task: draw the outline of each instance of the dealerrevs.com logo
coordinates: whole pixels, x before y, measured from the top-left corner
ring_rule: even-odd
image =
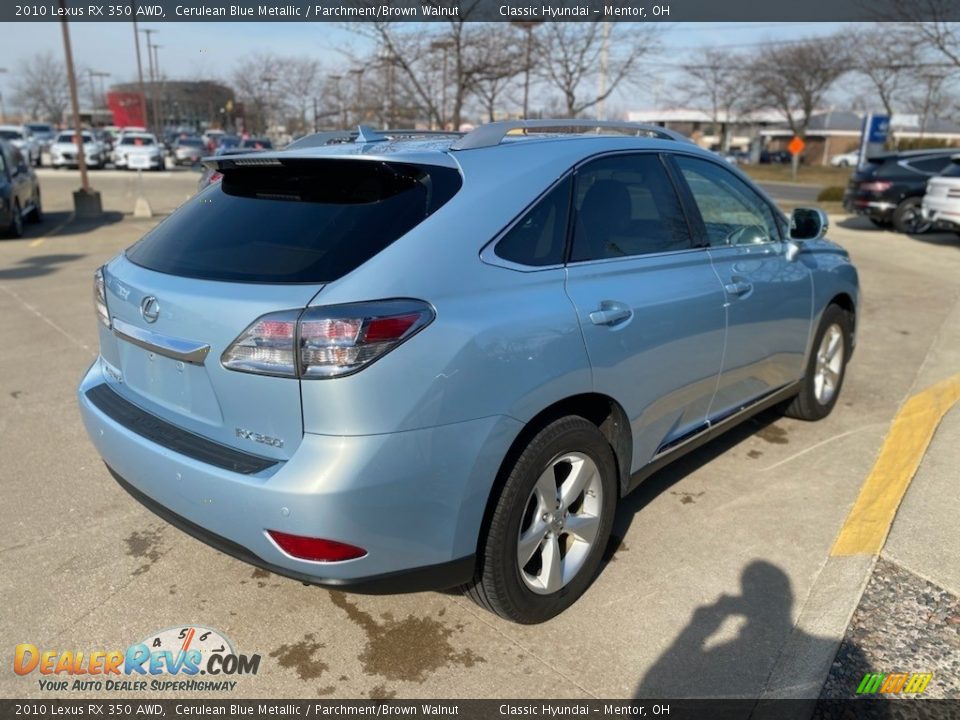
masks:
[[[259,654],[246,655],[237,653],[228,639],[215,629],[193,625],[171,628],[155,633],[123,650],[48,650],[29,643],[17,644],[14,655],[14,672],[22,676],[40,675],[37,679],[40,689],[46,691],[215,691],[228,692],[235,689],[237,682],[233,677],[257,674],[261,658]]]

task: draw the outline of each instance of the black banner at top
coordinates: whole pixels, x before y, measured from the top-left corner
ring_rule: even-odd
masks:
[[[0,5],[0,21],[10,22],[31,21],[123,22],[133,20],[159,22],[424,22],[442,21],[493,22],[529,21],[533,22],[592,21],[629,22],[828,22],[839,21],[944,22],[960,20],[960,0],[759,0],[287,0],[260,2],[253,0],[156,0],[149,2],[97,1],[67,0],[63,9],[57,0],[31,3],[3,1]]]

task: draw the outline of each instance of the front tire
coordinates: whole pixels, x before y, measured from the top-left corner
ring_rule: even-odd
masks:
[[[7,231],[7,236],[14,239],[22,238],[24,230],[23,217],[21,213],[21,209],[18,201],[15,201],[12,209],[12,216],[10,225]]]
[[[895,210],[893,216],[893,223],[894,227],[898,232],[906,234],[922,234],[930,230],[932,223],[923,219],[921,208],[921,200],[918,198],[908,198],[900,203]]]
[[[832,304],[826,308],[821,319],[800,391],[787,408],[785,414],[790,417],[810,421],[820,420],[830,414],[838,400],[845,376],[845,371],[851,348],[851,318],[845,310]]]
[[[28,220],[33,223],[37,224],[42,222],[43,218],[42,203],[41,193],[39,187],[37,187],[34,194],[33,201],[33,207],[28,215]]]
[[[616,459],[607,440],[594,424],[579,416],[567,416],[555,421],[537,433],[513,463],[492,514],[488,530],[481,543],[476,577],[464,590],[478,604],[508,620],[523,624],[543,623],[572,605],[587,589],[595,577],[610,535],[619,489]]]

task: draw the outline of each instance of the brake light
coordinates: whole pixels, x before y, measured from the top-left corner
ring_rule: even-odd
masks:
[[[419,300],[387,300],[371,302],[283,311],[266,315],[253,322],[223,353],[221,361],[226,368],[243,372],[309,379],[331,378],[351,374],[372,363],[411,337],[433,320],[435,315],[431,306]]]
[[[215,171],[210,175],[208,183],[211,184],[221,181],[223,177],[223,174],[217,171]]]
[[[363,548],[332,540],[294,535],[272,530],[266,530],[269,537],[286,553],[299,559],[323,562],[337,562],[364,557],[367,553]]]
[[[105,327],[110,328],[111,324],[105,293],[105,283],[102,268],[98,268],[95,272],[94,277],[94,285],[93,294],[95,309],[98,319]]]
[[[860,190],[868,192],[881,193],[889,190],[892,185],[892,181],[868,181],[860,184]]]

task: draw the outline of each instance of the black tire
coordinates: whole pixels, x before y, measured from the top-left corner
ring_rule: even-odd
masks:
[[[812,346],[800,392],[785,409],[785,414],[790,417],[808,421],[815,421],[825,418],[833,409],[840,395],[845,377],[845,371],[850,356],[852,320],[848,312],[836,305],[831,304],[824,311]],[[820,349],[827,331],[834,326],[839,327],[842,344],[842,360],[839,370],[839,376],[832,393],[826,401],[818,399],[816,389],[816,377],[820,360]]]
[[[27,219],[32,223],[38,224],[42,222],[43,218],[42,203],[40,188],[36,187],[33,199],[33,208],[29,214]]]
[[[894,228],[900,233],[909,234],[922,234],[928,231],[933,224],[923,219],[921,213],[921,198],[907,198],[900,203],[895,210],[892,219]]]
[[[21,238],[24,232],[23,219],[20,206],[18,201],[14,201],[12,212],[11,222],[7,230],[7,236],[14,239]]]
[[[533,624],[543,622],[557,615],[574,603],[591,584],[599,568],[610,536],[619,490],[617,466],[613,451],[606,439],[594,424],[579,416],[567,416],[553,422],[536,434],[510,467],[503,469],[508,475],[492,512],[485,537],[481,538],[475,579],[463,588],[466,594],[481,606],[506,619],[523,624]],[[531,506],[535,516],[538,507],[529,505],[539,477],[559,458],[568,453],[578,453],[592,460],[596,467],[601,490],[597,515],[599,522],[596,536],[583,557],[579,570],[558,591],[548,594],[535,593],[525,582],[517,555],[521,526],[530,516]],[[558,531],[557,538],[569,550],[572,545],[571,536]],[[587,501],[584,493],[580,502]]]

